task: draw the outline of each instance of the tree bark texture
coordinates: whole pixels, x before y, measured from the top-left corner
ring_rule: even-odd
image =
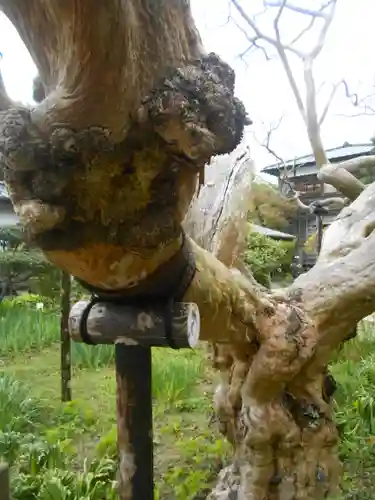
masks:
[[[209,500],[279,500],[322,499],[337,492],[341,468],[336,453],[337,436],[328,395],[322,384],[331,353],[348,337],[360,319],[375,310],[375,261],[373,257],[375,185],[368,186],[326,231],[317,265],[308,273],[299,277],[287,291],[267,291],[256,283],[239,261],[247,230],[246,221],[253,165],[239,144],[247,120],[243,106],[234,96],[234,74],[230,67],[213,54],[205,54],[186,0],[110,0],[96,4],[94,11],[90,0],[0,0],[0,6],[14,23],[37,64],[45,97],[39,105],[29,109],[13,104],[4,96],[0,101],[0,154],[5,178],[14,206],[26,229],[30,241],[39,246],[53,263],[89,284],[105,290],[130,289],[145,280],[174,256],[182,244],[183,226],[189,233],[197,271],[182,301],[198,303],[201,317],[201,340],[213,342],[213,363],[222,376],[215,395],[215,406],[222,431],[233,444],[234,463],[223,472]]]

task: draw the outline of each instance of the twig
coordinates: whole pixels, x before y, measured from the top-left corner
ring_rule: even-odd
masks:
[[[273,1],[269,0],[265,0],[264,3],[265,7],[280,7],[284,3],[284,7],[299,14],[311,16],[315,18],[321,18],[326,19],[327,15],[324,11],[331,4],[336,0],[330,0],[325,4],[318,10],[310,9],[293,4],[284,2],[284,0],[277,0]]]

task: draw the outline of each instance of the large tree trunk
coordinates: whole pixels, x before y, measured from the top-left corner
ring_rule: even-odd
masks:
[[[35,95],[45,97],[37,107],[28,110],[8,101],[0,84],[0,148],[3,171],[13,201],[31,242],[39,246],[53,263],[102,293],[117,293],[138,298],[156,290],[170,294],[178,284],[171,280],[192,263],[182,251],[183,225],[191,235],[190,246],[197,268],[183,299],[198,303],[202,315],[201,339],[214,343],[214,365],[221,372],[222,382],[214,398],[222,430],[234,446],[234,464],[223,472],[211,499],[233,499],[235,489],[242,493],[237,497],[252,500],[321,499],[337,490],[340,468],[336,452],[337,435],[327,394],[323,394],[323,376],[331,353],[348,335],[360,318],[375,310],[375,260],[371,255],[375,185],[368,188],[326,233],[320,258],[315,268],[282,293],[270,293],[255,283],[243,268],[239,258],[246,233],[246,215],[252,168],[241,150],[206,167],[212,178],[203,187],[204,167],[214,155],[230,153],[239,144],[246,119],[242,105],[234,96],[234,72],[214,54],[205,55],[186,0],[109,0],[93,5],[92,0],[0,0],[0,6],[14,23],[38,66],[42,83]],[[217,187],[221,199],[210,196],[211,187]]]

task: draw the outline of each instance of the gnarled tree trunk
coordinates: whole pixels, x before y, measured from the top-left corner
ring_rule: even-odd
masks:
[[[246,118],[242,104],[234,97],[234,72],[214,54],[205,54],[193,22],[187,0],[109,0],[93,5],[91,0],[0,0],[0,6],[17,28],[39,68],[41,83],[36,92],[43,102],[29,110],[7,100],[0,83],[0,147],[2,167],[15,209],[21,218],[30,241],[39,246],[53,263],[103,293],[120,293],[134,299],[158,291],[171,294],[180,283],[165,278],[179,276],[191,262],[183,242],[182,223],[198,243],[188,239],[197,269],[187,287],[184,299],[198,303],[202,318],[202,338],[215,344],[214,364],[222,373],[222,382],[214,398],[222,429],[234,447],[234,464],[222,473],[211,499],[241,498],[251,500],[321,499],[337,491],[340,469],[336,451],[337,435],[327,394],[323,394],[322,379],[330,354],[348,335],[360,318],[375,310],[375,259],[371,250],[373,243],[375,185],[367,188],[327,231],[320,258],[315,268],[281,293],[269,293],[237,269],[242,269],[239,257],[244,242],[246,206],[251,169],[244,158],[235,157],[234,173],[225,181],[222,204],[214,198],[208,213],[199,211],[209,199],[210,182],[220,182],[220,161],[206,168],[213,176],[195,200],[206,166],[212,156],[230,153],[240,142]]]

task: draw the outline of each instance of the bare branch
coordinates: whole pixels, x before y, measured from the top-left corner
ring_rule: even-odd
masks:
[[[278,42],[274,39],[261,31],[255,22],[245,11],[241,6],[237,0],[231,0],[232,4],[233,4],[240,15],[250,27],[254,32],[254,36],[251,36],[248,34],[241,28],[241,31],[245,33],[245,35],[249,41],[254,42],[252,41],[263,40],[273,46],[277,47]],[[285,44],[284,49],[302,57],[303,54],[295,48],[290,45]]]
[[[271,58],[268,54],[265,48],[265,47],[258,45],[256,41],[253,40],[251,45],[246,48],[243,52],[238,55],[239,58],[245,62],[244,60],[244,56],[249,54],[253,49],[259,49],[263,54],[266,60],[267,61],[271,60]]]
[[[255,35],[254,37],[250,37],[250,39],[248,34],[246,34],[246,37],[252,42],[254,38],[257,40],[262,39],[269,43],[273,45],[275,44],[275,41],[270,37],[263,33],[258,27],[252,18],[249,16],[247,14],[240,4],[239,4],[238,0],[231,0],[232,3],[235,7],[238,12],[241,16],[252,29],[254,31]]]
[[[304,76],[306,91],[306,123],[308,136],[312,147],[316,163],[319,168],[328,162],[328,160],[321,140],[320,127],[317,114],[315,81],[313,75],[313,59],[307,56],[304,60]]]
[[[274,23],[275,31],[279,32],[279,22],[283,11],[286,4],[287,0],[281,0],[279,6],[278,12],[275,18]]]
[[[322,29],[319,35],[317,43],[314,47],[309,54],[309,56],[313,61],[319,55],[323,47],[328,31],[333,19],[337,2],[337,0],[333,0],[329,3],[330,9],[325,18],[324,24]]]
[[[332,86],[332,89],[330,94],[324,107],[320,118],[318,123],[320,128],[326,117],[332,102],[340,83],[337,83]]]
[[[273,1],[269,0],[265,0],[263,4],[267,7],[280,7],[284,3],[284,7],[287,9],[303,15],[307,15],[316,18],[321,18],[326,19],[327,15],[323,12],[332,2],[332,0],[328,2],[324,5],[319,10],[315,10],[306,8],[293,4],[289,3],[283,2],[283,0],[277,0]]]
[[[358,106],[358,94],[350,92],[349,84],[343,79],[333,85],[331,92],[328,98],[319,121],[319,126],[321,126],[325,119],[329,110],[331,104],[336,93],[340,86],[344,87],[345,96],[349,99],[354,106]]]
[[[279,127],[282,121],[283,117],[281,117],[276,124],[271,124],[268,131],[266,136],[265,141],[261,142],[256,139],[258,143],[268,151],[283,167],[283,174],[280,178],[281,186],[286,185],[289,189],[292,196],[285,197],[290,200],[295,200],[299,209],[303,211],[309,211],[309,206],[303,203],[300,198],[300,193],[294,189],[294,185],[289,181],[288,174],[293,168],[293,166],[289,170],[284,160],[271,146],[271,139],[272,135]]]
[[[242,32],[245,37],[250,43],[249,47],[242,52],[239,56],[241,59],[253,49],[256,48],[262,51],[267,61],[271,59],[271,58],[268,54],[265,48],[257,43],[260,39],[263,39],[255,34],[252,38],[241,25],[239,25],[235,19],[232,19],[237,28]]]
[[[267,132],[265,141],[260,144],[278,161],[285,166],[285,163],[282,157],[279,156],[276,152],[271,146],[271,138],[273,133],[280,127],[283,118],[282,115],[276,124],[270,124],[269,130]]]
[[[315,23],[316,19],[316,17],[312,17],[307,25],[304,29],[302,29],[300,33],[294,37],[290,43],[290,45],[293,45],[299,41],[306,33],[310,31]]]

